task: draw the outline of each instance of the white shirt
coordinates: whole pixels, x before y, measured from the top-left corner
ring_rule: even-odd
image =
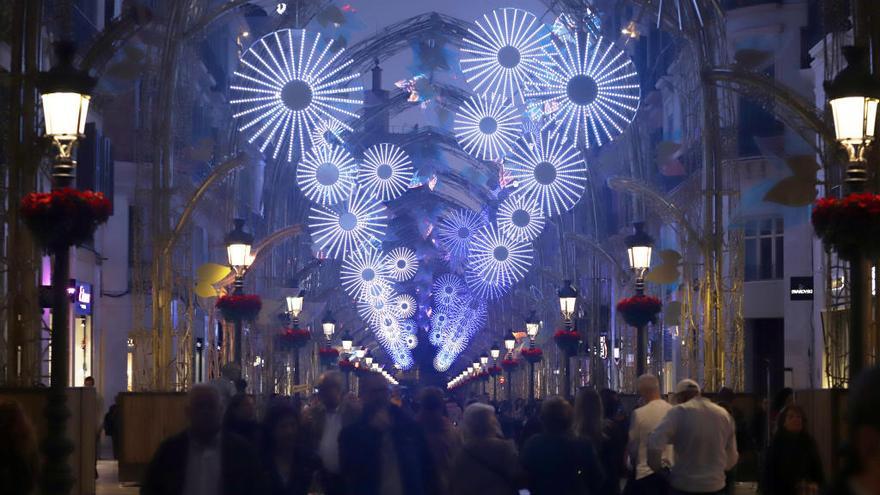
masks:
[[[733,468],[738,460],[734,421],[723,408],[702,397],[696,397],[683,404],[671,408],[655,430],[649,436],[647,445],[649,465],[656,468],[660,465],[660,458],[663,450],[669,443],[674,446],[675,462],[671,471],[671,485],[676,489],[681,491],[706,493],[721,491],[725,485],[725,472]]]
[[[342,420],[340,412],[338,411],[326,413],[323,431],[318,448],[318,453],[324,467],[329,473],[336,474],[340,474],[339,447],[339,437],[342,427]]]
[[[186,470],[186,478],[184,482],[184,495],[217,495],[221,490],[220,480],[221,476],[221,440],[219,435],[211,444],[200,444],[190,437]]]
[[[633,413],[630,426],[628,450],[635,466],[635,479],[642,479],[654,473],[647,463],[647,438],[655,430],[672,406],[662,399],[656,399],[637,409]],[[673,458],[673,449],[671,445],[667,445],[662,454],[662,458],[664,466],[671,466]]]

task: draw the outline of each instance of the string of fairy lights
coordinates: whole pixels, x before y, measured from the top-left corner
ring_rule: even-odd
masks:
[[[533,14],[520,9],[500,8],[481,16],[460,42],[460,68],[474,95],[461,104],[453,119],[453,132],[461,149],[476,160],[495,163],[503,173],[498,206],[477,211],[466,208],[449,209],[424,235],[432,237],[447,263],[442,273],[419,273],[427,269],[414,249],[388,235],[391,211],[386,203],[406,200],[408,191],[426,184],[406,150],[392,143],[378,143],[356,154],[345,142],[362,104],[358,73],[351,70],[352,61],[331,40],[306,30],[281,29],[261,37],[242,53],[231,87],[233,109],[241,130],[263,153],[295,163],[297,187],[312,204],[307,221],[316,250],[341,262],[339,276],[342,289],[354,301],[358,313],[399,370],[414,365],[412,350],[418,345],[420,333],[435,350],[434,368],[446,372],[486,323],[488,303],[505,296],[530,271],[535,243],[548,219],[573,209],[585,191],[588,170],[581,149],[605,145],[623,132],[635,116],[641,98],[637,72],[624,51],[591,33],[576,33],[558,21],[549,27]],[[407,289],[409,282],[430,280],[430,303],[422,306]]]

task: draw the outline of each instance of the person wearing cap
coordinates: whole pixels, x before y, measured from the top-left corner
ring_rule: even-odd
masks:
[[[634,474],[628,492],[634,495],[661,495],[667,492],[667,482],[661,473],[653,470],[647,465],[647,441],[648,437],[660,423],[672,406],[661,398],[659,379],[655,376],[648,373],[639,377],[637,381],[637,389],[644,404],[633,411],[629,432],[628,452],[634,468]],[[671,446],[667,446],[662,456],[662,460],[665,465],[672,465],[673,454]]]
[[[676,397],[678,405],[670,409],[655,430],[649,435],[647,443],[647,465],[655,472],[669,472],[671,486],[676,494],[714,494],[722,492],[725,487],[725,473],[736,465],[738,456],[733,419],[724,409],[701,396],[699,385],[694,380],[684,379],[676,385]],[[675,453],[675,464],[670,468],[663,463],[663,451],[671,443]]]

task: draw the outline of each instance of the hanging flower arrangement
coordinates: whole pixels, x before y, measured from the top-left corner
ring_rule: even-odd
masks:
[[[657,316],[660,312],[662,308],[662,303],[658,298],[651,296],[638,295],[620,300],[617,304],[617,311],[621,314],[628,325],[635,327],[642,327],[648,324],[657,322]]]
[[[339,355],[339,351],[335,348],[331,347],[321,347],[318,351],[320,361],[325,365],[331,365],[335,363],[338,359]]]
[[[514,371],[519,366],[519,362],[515,359],[503,359],[501,362],[501,366],[505,371],[510,372]]]
[[[107,221],[112,211],[111,202],[101,193],[88,190],[79,190],[71,188],[64,188],[48,192],[31,192],[23,198],[20,205],[20,211],[24,221],[40,245],[44,248],[55,251],[82,244],[91,240],[97,227]]]
[[[348,359],[343,359],[338,362],[338,366],[341,372],[349,373],[354,371],[357,369],[354,363]]]
[[[262,307],[261,297],[258,295],[227,294],[218,298],[214,306],[221,312],[221,314],[224,320],[231,321],[241,320],[250,321],[256,319]]]
[[[307,329],[293,328],[284,328],[277,338],[278,340],[278,348],[282,351],[289,351],[301,348],[310,340],[311,334]]]
[[[489,367],[487,371],[490,376],[495,377],[501,374],[502,372],[502,368],[496,365],[494,366]]]
[[[580,336],[578,332],[574,330],[559,329],[554,333],[553,338],[559,349],[568,355],[576,354],[580,339]]]
[[[543,352],[541,348],[535,347],[529,347],[521,349],[521,354],[523,358],[527,361],[531,363],[536,363],[541,361],[543,357]]]
[[[880,195],[868,193],[849,194],[843,198],[823,198],[816,201],[812,213],[812,223],[816,233],[827,247],[833,248],[842,258],[851,260],[857,256],[860,249],[864,254],[874,257],[880,255]]]

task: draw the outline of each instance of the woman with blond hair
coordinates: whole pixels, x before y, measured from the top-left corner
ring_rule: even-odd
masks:
[[[465,409],[461,425],[465,442],[453,461],[450,479],[450,494],[455,495],[509,495],[517,493],[519,476],[516,450],[512,442],[503,439],[493,406],[475,402]]]

